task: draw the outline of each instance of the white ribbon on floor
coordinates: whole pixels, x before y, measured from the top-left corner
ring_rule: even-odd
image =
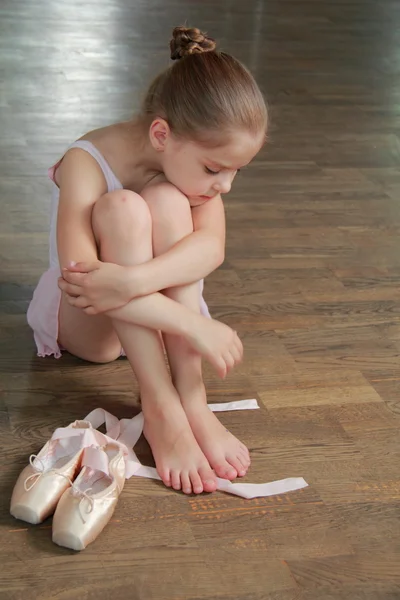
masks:
[[[107,435],[100,434],[101,439],[119,443],[123,447],[126,463],[126,478],[128,479],[134,476],[161,480],[155,468],[142,465],[136,455],[133,449],[142,434],[144,421],[142,412],[131,419],[123,419],[119,421],[112,415],[99,407],[87,415],[84,420],[89,422],[96,428],[106,422]],[[260,484],[244,483],[233,483],[225,479],[217,478],[217,490],[222,491],[248,499],[277,495],[304,488],[308,486],[307,482],[301,477],[294,477],[281,480]],[[226,403],[212,404],[207,405],[214,412],[218,412],[238,410],[252,410],[260,408],[256,399],[250,399]]]

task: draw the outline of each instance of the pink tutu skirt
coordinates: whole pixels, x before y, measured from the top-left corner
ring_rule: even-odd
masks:
[[[45,272],[41,277],[33,295],[27,314],[28,323],[33,331],[38,356],[42,357],[53,355],[58,359],[61,355],[61,349],[58,344],[59,316],[59,310],[61,298],[61,291],[58,287],[58,279],[61,274],[59,268],[53,267]]]

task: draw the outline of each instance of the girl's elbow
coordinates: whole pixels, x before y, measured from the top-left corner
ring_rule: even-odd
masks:
[[[214,254],[216,267],[217,268],[222,265],[225,259],[225,249],[223,245],[221,244],[219,240],[218,240],[215,246],[215,256]]]

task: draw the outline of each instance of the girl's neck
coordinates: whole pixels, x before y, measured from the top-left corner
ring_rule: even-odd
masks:
[[[130,120],[91,131],[81,138],[91,141],[103,155],[125,189],[130,189],[138,193],[153,179],[163,173],[160,154],[155,151],[150,142],[147,127],[137,120]]]
[[[124,172],[123,177],[124,181],[129,181],[136,178],[142,180],[147,183],[156,176],[163,172],[161,161],[161,155],[152,147],[148,134],[148,128],[143,124],[137,121],[133,120],[117,124],[117,134],[119,138],[120,154],[119,162]]]

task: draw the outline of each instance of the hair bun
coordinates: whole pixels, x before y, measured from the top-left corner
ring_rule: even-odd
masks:
[[[173,28],[173,37],[170,42],[171,58],[173,60],[179,59],[190,54],[208,52],[215,50],[216,46],[216,43],[214,39],[208,37],[197,28],[188,28],[181,26]]]

